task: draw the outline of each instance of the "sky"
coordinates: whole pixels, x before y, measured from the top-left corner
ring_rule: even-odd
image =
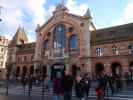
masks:
[[[61,2],[63,0],[0,0],[0,6],[2,6],[0,18],[4,21],[0,22],[0,36],[4,36],[10,40],[14,36],[16,31],[19,26],[24,28],[29,39],[29,42],[32,42],[36,40],[36,35],[35,31],[37,26],[37,24],[43,25],[52,15],[52,13],[54,10],[57,4]],[[65,2],[66,7],[68,8],[70,13],[73,13],[81,16],[85,14],[86,10],[89,8],[91,12],[92,18],[92,20],[97,29],[114,26],[127,23],[132,23],[133,21],[133,12],[132,14],[133,6],[133,0],[64,0]]]

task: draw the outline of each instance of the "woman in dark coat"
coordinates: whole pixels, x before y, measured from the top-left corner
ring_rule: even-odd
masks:
[[[76,79],[75,85],[75,89],[76,97],[80,100],[82,100],[84,98],[85,92],[85,84],[83,80],[79,75]]]
[[[53,91],[55,95],[55,96],[54,100],[60,100],[61,98],[62,91],[61,86],[61,77],[60,73],[57,73],[56,77],[57,78],[53,79]]]

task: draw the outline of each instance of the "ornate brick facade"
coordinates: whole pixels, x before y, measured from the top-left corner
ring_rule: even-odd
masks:
[[[63,5],[59,4],[53,13],[53,15],[44,25],[40,26],[38,25],[37,29],[36,30],[36,43],[31,43],[27,44],[27,38],[24,31],[20,29],[19,36],[17,35],[17,40],[14,36],[14,38],[9,46],[10,52],[9,57],[11,57],[9,60],[9,65],[10,63],[14,66],[15,70],[21,70],[22,70],[24,66],[28,66],[29,68],[34,65],[34,69],[40,69],[44,66],[48,67],[47,68],[47,74],[51,75],[52,74],[56,72],[54,71],[60,71],[64,70],[64,68],[73,72],[73,67],[77,67],[75,70],[79,69],[81,73],[82,73],[86,72],[91,74],[102,72],[109,74],[123,74],[132,70],[132,67],[128,67],[133,65],[132,61],[130,44],[131,45],[133,41],[133,23],[119,26],[96,30],[92,22],[92,18],[91,18],[89,10],[88,10],[84,16],[80,16],[74,15],[69,13],[67,8]],[[93,27],[94,31],[90,31],[89,27]],[[14,41],[16,41],[16,43],[14,46]],[[20,71],[22,75],[23,72],[24,71]],[[22,69],[17,69],[19,67]],[[18,34],[18,30],[17,32],[16,34]],[[30,59],[33,58],[34,56],[34,59]],[[21,46],[22,48],[19,47]]]

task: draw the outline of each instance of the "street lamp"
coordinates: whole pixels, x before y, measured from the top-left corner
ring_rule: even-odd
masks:
[[[70,57],[68,53],[65,53],[64,55],[65,65],[68,69],[69,63],[68,65]]]

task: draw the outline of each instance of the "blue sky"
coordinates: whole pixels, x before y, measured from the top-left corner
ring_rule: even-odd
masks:
[[[11,0],[0,0],[0,6],[4,7],[3,8],[2,11],[1,16],[3,20],[4,21],[0,22],[0,35],[7,37],[9,39],[11,39],[19,26],[24,27],[28,36],[30,42],[35,41],[36,36],[35,35],[35,31],[37,24],[40,24],[41,25],[46,22],[49,17],[52,16],[52,12],[57,4],[57,3],[61,1],[61,0],[17,0],[13,0],[10,2]],[[70,13],[73,13],[79,15],[84,15],[85,11],[86,13],[87,8],[90,8],[91,13],[93,18],[92,20],[98,30],[100,28],[108,27],[121,24],[129,23],[133,21],[133,12],[132,14],[133,6],[133,0],[66,0],[66,5],[69,10]]]

